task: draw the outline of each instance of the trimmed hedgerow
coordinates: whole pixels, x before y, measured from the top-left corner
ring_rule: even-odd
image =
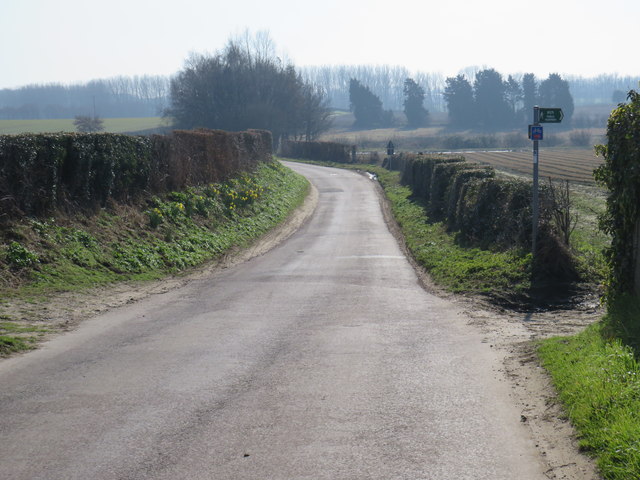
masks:
[[[56,208],[70,205],[90,209],[105,206],[110,199],[126,203],[142,196],[184,189],[188,186],[222,182],[241,172],[253,171],[257,164],[271,159],[271,133],[262,131],[252,131],[236,133],[206,130],[174,131],[171,135],[146,137],[103,133],[95,134],[62,133],[56,134],[28,134],[0,136],[0,206],[4,215],[12,217],[23,215],[46,215]]]
[[[349,163],[353,162],[352,153],[355,147],[350,145],[333,142],[317,142],[295,141],[286,140],[281,143],[280,150],[280,156],[284,157],[320,161],[328,161],[340,163]]]
[[[532,185],[528,182],[495,177],[495,169],[465,162],[464,157],[457,155],[425,155],[403,154],[393,159],[394,166],[401,171],[401,182],[411,188],[414,196],[423,200],[429,221],[444,223],[451,232],[458,232],[458,240],[462,245],[498,250],[521,249],[525,251],[531,249],[532,222],[531,197]],[[536,258],[536,271],[546,276],[575,280],[577,275],[570,252],[567,248],[562,246],[550,223],[551,212],[554,207],[543,186],[540,193],[539,242]]]

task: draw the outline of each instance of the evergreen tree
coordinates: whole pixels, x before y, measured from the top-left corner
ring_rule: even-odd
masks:
[[[538,91],[537,82],[534,73],[525,73],[522,80],[523,101],[522,116],[526,124],[533,122],[533,107],[538,104]]]
[[[521,109],[519,108],[521,103],[523,100],[523,89],[516,79],[511,75],[509,75],[505,85],[506,90],[505,92],[506,96],[506,100],[510,108],[513,119],[520,120]]]
[[[78,132],[85,133],[90,133],[99,132],[104,130],[104,126],[102,118],[96,116],[94,117],[80,115],[76,115],[73,123],[76,128]]]
[[[570,125],[574,110],[574,103],[573,98],[570,92],[568,82],[562,79],[560,74],[550,74],[548,78],[540,83],[539,92],[539,96],[540,106],[545,107],[557,107],[561,108],[564,114],[563,124]]]
[[[464,75],[457,75],[459,76],[446,78],[446,83],[444,95],[447,106],[451,126],[456,127],[468,127],[474,125],[476,119],[473,89],[471,85]]]
[[[354,126],[362,128],[362,127],[369,128],[382,127],[391,126],[393,117],[392,112],[383,110],[381,101],[378,96],[372,93],[370,89],[357,80],[352,78],[350,81],[349,91],[350,105],[355,118]]]
[[[427,125],[428,120],[428,111],[424,108],[423,104],[425,96],[425,92],[423,88],[410,78],[406,78],[403,91],[405,99],[404,102],[404,112],[407,118],[408,126],[415,128]]]
[[[485,69],[477,73],[474,83],[474,89],[477,117],[480,125],[486,128],[494,128],[507,126],[513,124],[513,116],[507,101],[506,86],[501,74],[494,69]]]

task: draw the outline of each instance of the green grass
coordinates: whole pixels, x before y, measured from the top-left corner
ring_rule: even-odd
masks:
[[[38,119],[34,120],[0,120],[0,135],[8,134],[31,133],[62,132],[75,132],[76,128],[73,124],[74,119]],[[105,132],[114,133],[133,132],[156,128],[164,126],[164,120],[160,117],[142,117],[140,118],[109,118],[103,119],[104,122]]]
[[[5,316],[0,316],[0,356],[7,355],[16,352],[33,349],[38,339],[48,332],[48,328],[37,325],[30,325],[17,322],[11,321]]]
[[[439,222],[429,223],[423,206],[412,199],[410,188],[397,185],[397,173],[380,177],[392,206],[394,217],[401,227],[407,244],[414,257],[429,273],[436,283],[455,293],[468,293],[481,294],[502,300],[509,298],[515,300],[521,297],[530,287],[530,274],[531,254],[517,250],[501,252],[462,247],[456,243],[455,236],[448,232],[445,225]]]
[[[11,336],[0,335],[0,356],[4,356],[13,353],[28,350],[35,348],[35,342],[32,338],[24,339],[19,337]]]
[[[578,430],[581,449],[595,457],[602,474],[607,480],[623,480],[640,478],[640,366],[636,358],[637,352],[624,341],[625,337],[637,344],[637,332],[631,332],[628,326],[633,325],[637,330],[640,311],[638,299],[625,298],[612,307],[602,322],[591,326],[581,333],[573,337],[548,339],[540,343],[539,354],[544,366],[550,373],[571,421]]]

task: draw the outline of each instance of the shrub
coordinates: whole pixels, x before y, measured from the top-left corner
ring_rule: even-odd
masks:
[[[502,139],[502,146],[505,148],[522,148],[530,146],[531,142],[525,134],[516,132],[510,132],[512,133],[505,134]]]
[[[640,216],[640,94],[633,90],[628,93],[629,103],[621,104],[612,112],[607,125],[607,145],[596,145],[596,153],[604,158],[604,162],[594,173],[597,182],[608,189],[607,210],[600,222],[600,229],[612,236],[611,246],[606,253],[611,269],[607,295],[610,302],[620,295],[640,291],[640,285],[636,284],[636,268],[638,253],[638,223]]]
[[[572,145],[577,146],[591,146],[592,143],[591,138],[591,133],[587,130],[576,130],[569,133],[569,138]]]
[[[8,264],[18,268],[22,268],[31,267],[40,261],[37,254],[24,247],[19,243],[14,241],[9,244],[6,254],[6,260]]]

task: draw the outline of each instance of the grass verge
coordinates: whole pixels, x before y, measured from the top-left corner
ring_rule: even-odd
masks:
[[[400,226],[406,243],[417,262],[425,268],[436,283],[450,292],[462,294],[479,294],[490,298],[498,303],[516,306],[522,302],[531,286],[531,254],[520,250],[502,252],[463,247],[457,244],[455,234],[450,233],[442,222],[429,222],[424,206],[413,198],[410,188],[400,185],[398,173],[375,165],[340,164],[313,162],[307,162],[323,165],[356,170],[365,170],[375,174],[389,199],[393,215]]]
[[[640,315],[638,298],[624,298],[612,305],[602,322],[591,326],[575,337],[557,338],[542,341],[539,348],[539,355],[545,368],[550,372],[562,402],[565,406],[571,421],[578,430],[581,449],[596,458],[603,477],[609,480],[626,480],[640,477],[640,367],[637,356],[638,335],[637,319]]]
[[[523,298],[531,285],[530,279],[531,255],[520,250],[501,252],[461,247],[455,242],[455,236],[448,232],[445,225],[440,222],[428,222],[425,207],[411,198],[411,190],[398,184],[397,173],[393,172],[389,174],[380,173],[379,178],[391,203],[393,215],[402,229],[406,243],[417,262],[427,270],[435,282],[454,293],[481,294],[502,302],[507,301],[513,302]]]
[[[59,215],[48,219],[27,218],[3,227],[0,234],[0,355],[31,348],[43,333],[43,325],[15,314],[11,309],[13,302],[31,302],[45,306],[46,299],[54,293],[81,290],[120,281],[156,279],[220,257],[232,249],[248,245],[286,219],[305,199],[309,186],[307,180],[276,162],[261,164],[254,174],[241,176],[223,184],[205,186],[172,193],[162,198],[154,197],[141,206],[114,205],[93,214]]]

